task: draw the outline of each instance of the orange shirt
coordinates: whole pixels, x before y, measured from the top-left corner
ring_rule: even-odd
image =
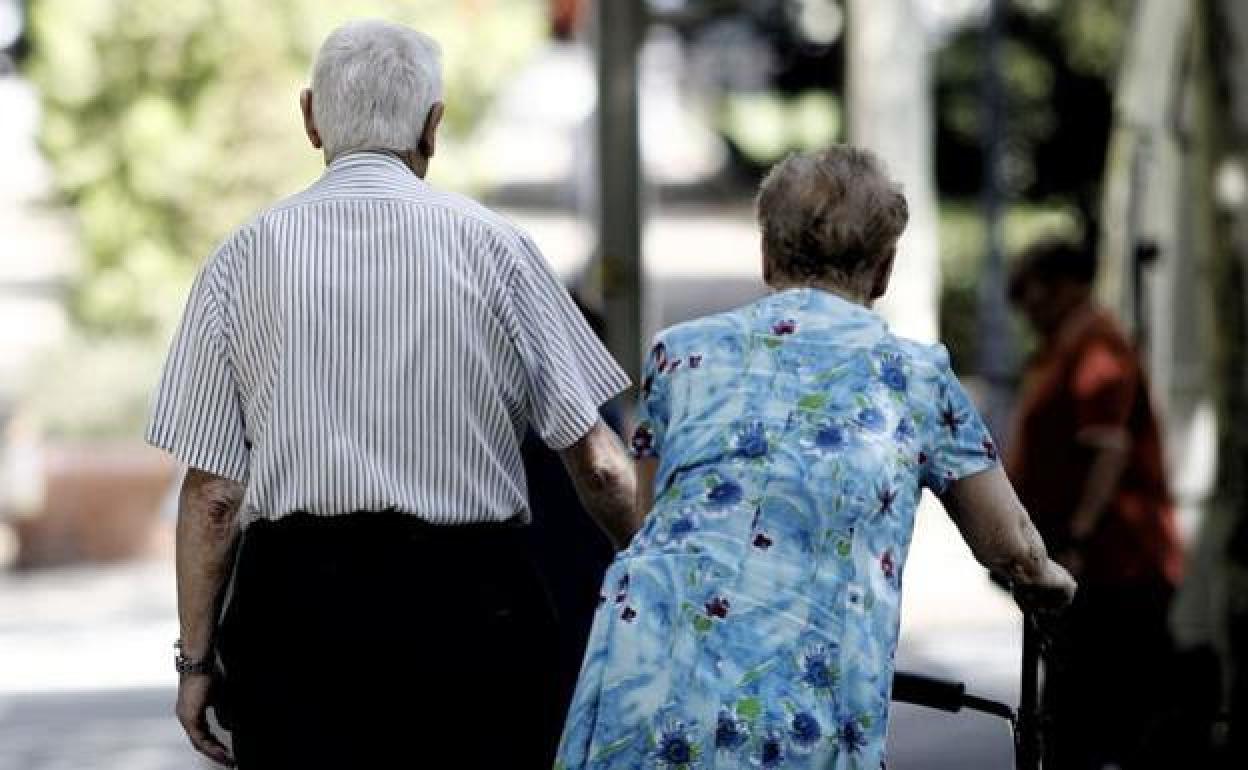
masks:
[[[1084,580],[1114,584],[1163,581],[1174,585],[1180,577],[1182,556],[1165,472],[1160,429],[1149,396],[1147,380],[1136,351],[1115,321],[1104,311],[1090,305],[1074,312],[1048,345],[1036,355],[1027,371],[1007,468],[1021,498],[1051,549],[1069,541],[1071,520],[1082,497],[1096,449],[1079,437],[1097,431],[1114,431],[1128,440],[1128,462],[1111,498],[1084,550]]]

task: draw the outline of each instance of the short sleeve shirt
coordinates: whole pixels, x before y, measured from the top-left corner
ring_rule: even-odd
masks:
[[[1146,582],[1177,582],[1181,569],[1181,552],[1165,470],[1161,432],[1139,356],[1112,317],[1091,305],[1071,315],[1053,343],[1039,352],[1028,367],[1008,463],[1011,479],[1045,539],[1051,546],[1060,548],[1069,541],[1071,520],[1081,501],[1098,438],[1108,437],[1127,448],[1127,465],[1087,547],[1083,579],[1103,583]]]
[[[246,483],[243,522],[301,511],[327,515],[385,509],[403,510],[439,524],[528,518],[528,502],[519,444],[530,424],[550,448],[563,449],[581,439],[598,420],[598,407],[629,385],[627,377],[598,340],[531,239],[511,223],[466,198],[435,190],[390,155],[358,152],[333,161],[317,184],[263,213],[231,235],[202,268],[194,284],[157,388],[147,439],[192,466]]]

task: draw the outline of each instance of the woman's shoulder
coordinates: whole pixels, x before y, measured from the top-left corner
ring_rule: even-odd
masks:
[[[890,333],[886,338],[884,344],[892,348],[894,354],[902,357],[912,366],[938,376],[951,370],[950,355],[944,343],[925,343],[894,335]]]
[[[652,345],[662,344],[670,348],[704,344],[706,341],[727,336],[735,336],[747,332],[747,323],[739,310],[730,310],[685,321],[664,328],[653,337]]]

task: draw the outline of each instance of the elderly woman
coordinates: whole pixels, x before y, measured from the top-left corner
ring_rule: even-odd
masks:
[[[995,445],[949,366],[947,351],[895,337],[869,306],[885,292],[908,214],[906,201],[869,151],[839,146],[786,159],[764,180],[758,200],[765,280],[775,292],[741,309],[679,325],[659,334],[647,361],[634,448],[639,464],[639,506],[649,514],[642,529],[608,570],[579,685],[563,736],[557,767],[567,770],[626,768],[876,768],[882,767],[904,567],[916,508],[924,487],[940,496],[980,563],[1034,590],[1041,605],[1064,605],[1075,591],[1070,575],[1052,561],[999,465]]]

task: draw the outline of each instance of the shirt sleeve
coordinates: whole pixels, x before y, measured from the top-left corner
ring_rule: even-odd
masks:
[[[668,380],[666,375],[668,359],[665,343],[656,336],[643,365],[637,415],[637,424],[631,440],[631,452],[635,458],[660,457],[669,421]]]
[[[936,370],[930,407],[934,410],[930,415],[927,448],[920,460],[924,485],[938,495],[945,493],[951,483],[991,468],[998,464],[998,453],[996,445],[975,406],[950,367],[947,350],[941,345],[935,348]]]
[[[515,324],[514,336],[526,379],[530,405],[530,421],[546,445],[555,450],[567,448],[585,436],[599,418],[599,407],[630,385],[629,378],[603,345],[537,248],[527,236],[522,236],[514,262],[509,289]]]
[[[1075,418],[1079,430],[1122,429],[1127,423],[1138,383],[1133,363],[1126,352],[1115,350],[1103,342],[1095,342],[1087,347],[1079,356],[1074,366],[1070,384],[1076,411]]]
[[[146,436],[148,443],[165,450],[189,466],[243,483],[248,476],[249,452],[239,390],[222,335],[220,313],[209,273],[211,262],[198,275],[192,287],[184,315],[172,342],[157,388]]]

